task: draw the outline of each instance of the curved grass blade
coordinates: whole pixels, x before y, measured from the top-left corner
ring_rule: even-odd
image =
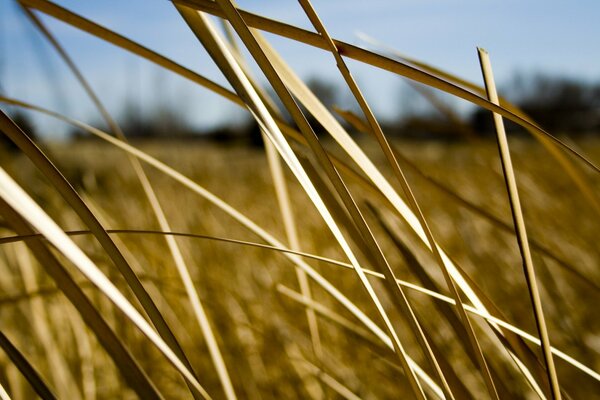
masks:
[[[317,208],[346,255],[354,266],[360,279],[376,307],[391,335],[397,353],[406,369],[406,373],[416,394],[422,391],[418,382],[406,359],[406,354],[390,321],[377,296],[367,280],[346,240],[310,181],[268,111],[231,55],[224,46],[220,46],[220,54],[211,53],[240,96],[247,101],[248,106],[263,129],[276,146]],[[322,157],[325,153],[303,116],[295,122],[301,122],[305,132],[311,132],[313,136],[305,135],[314,151],[317,150]],[[284,90],[291,102],[285,106],[297,118],[302,114],[289,93],[285,89],[281,81],[276,81],[275,89],[281,97]],[[188,12],[188,21],[195,19],[204,22],[205,29],[199,25],[191,25],[210,32],[210,25],[206,17],[192,10],[186,11],[182,8],[179,12]],[[229,20],[239,34],[241,27],[242,39],[247,47],[250,33],[239,20]],[[258,61],[260,66],[269,69],[269,65],[263,53],[262,62]],[[333,169],[327,174],[331,176],[337,175]],[[217,60],[223,60],[228,64],[224,65]],[[197,36],[202,37],[202,32],[196,32]],[[251,52],[256,59],[257,54],[251,50]],[[293,102],[296,108],[289,108]],[[348,194],[348,201],[353,202]],[[219,42],[219,38],[215,37],[215,41]],[[255,49],[258,45],[254,42]],[[276,76],[270,76],[273,80]],[[338,192],[341,186],[337,186]]]
[[[136,326],[156,347],[185,378],[203,397],[210,399],[209,395],[168,345],[135,308],[102,272],[60,228],[12,179],[4,170],[0,167],[0,196],[8,205],[25,219],[35,228],[66,257],[116,305]]]
[[[301,5],[314,27],[325,40],[330,51],[333,55],[337,66],[358,103],[369,124],[371,131],[375,136],[407,198],[412,209],[424,231],[427,241],[436,261],[442,272],[447,285],[456,301],[458,313],[465,328],[469,342],[476,357],[478,366],[486,384],[489,393],[492,398],[498,399],[498,395],[485,358],[467,315],[462,306],[462,302],[456,286],[444,264],[432,233],[408,182],[398,162],[392,149],[367,101],[334,43],[331,37],[312,6],[310,0],[299,0]],[[446,396],[453,398],[452,392],[445,379],[439,365],[435,364],[439,378],[441,379]]]
[[[0,198],[0,213],[13,228],[17,234],[24,236],[26,243],[45,270],[55,282],[57,287],[73,305],[82,318],[111,358],[129,386],[133,389],[140,398],[149,399],[162,399],[162,397],[126,347],[100,314],[79,285],[74,280],[46,245],[41,239],[41,234],[35,233],[25,220]]]

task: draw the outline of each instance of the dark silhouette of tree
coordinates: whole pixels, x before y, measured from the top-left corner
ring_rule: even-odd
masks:
[[[550,132],[575,134],[582,133],[597,133],[600,129],[600,83],[590,83],[571,78],[550,76],[538,74],[532,77],[517,75],[504,92],[509,96],[511,100],[539,125]],[[478,109],[472,114],[471,121],[473,128],[480,133],[493,133],[494,129],[491,113],[486,110]],[[505,121],[508,131],[513,131],[521,130],[516,124]]]

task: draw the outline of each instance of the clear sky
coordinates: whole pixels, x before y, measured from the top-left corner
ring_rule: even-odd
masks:
[[[409,56],[426,62],[473,81],[481,82],[476,46],[484,47],[490,52],[497,83],[507,82],[515,72],[529,73],[540,72],[572,76],[588,80],[600,80],[600,0],[563,1],[419,0],[313,0],[313,4],[333,36],[351,43],[363,45],[356,34],[363,32]],[[50,18],[42,18],[70,53],[113,113],[118,115],[128,98],[140,110],[151,110],[153,104],[169,103],[182,108],[194,123],[207,126],[218,124],[225,120],[240,120],[244,114],[217,96],[121,50]],[[18,12],[13,0],[0,0],[0,84],[3,91],[11,96],[46,106],[87,121],[97,119],[94,109],[66,68],[45,41]],[[59,4],[143,44],[220,83],[227,84],[168,0],[87,1],[61,0]],[[395,114],[404,103],[399,102],[401,79],[391,74],[352,62],[350,66],[377,113],[384,118]],[[276,47],[302,78],[316,76],[342,86],[332,55],[268,35]],[[237,1],[242,8],[309,29],[309,24],[296,0]],[[45,129],[60,132],[60,126],[42,119],[35,121]]]

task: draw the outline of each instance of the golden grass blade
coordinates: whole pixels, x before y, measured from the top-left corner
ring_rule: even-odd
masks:
[[[317,255],[259,243],[215,236],[184,232],[167,232],[152,230],[118,229],[107,229],[108,234],[124,235],[128,234],[137,235],[170,235],[174,236],[215,241],[259,248],[268,250],[297,255],[304,258],[311,259],[347,269],[353,269],[352,265],[348,263]],[[542,346],[539,339],[523,330],[490,313],[484,313],[472,306],[462,303],[466,311],[498,325],[502,328],[507,330],[538,346]],[[455,305],[455,300],[439,292],[398,278],[397,283],[406,288],[451,305]],[[562,351],[552,347],[552,353],[596,380],[600,382],[600,374]],[[8,297],[4,299],[0,298],[0,304],[8,303],[27,299],[32,296],[45,296],[55,289],[43,289],[37,292]],[[27,234],[0,238],[0,245],[9,243],[13,243],[33,238],[41,238],[42,234]],[[384,275],[364,267],[365,274],[378,279],[385,279]],[[87,230],[80,230],[76,231],[64,231],[68,236],[88,235],[93,234]],[[303,302],[312,304],[315,310],[322,310],[322,306],[313,300],[309,301],[303,298]],[[484,299],[483,292],[479,292],[480,297]],[[291,289],[283,289],[288,292]],[[337,318],[329,318],[333,321]],[[363,329],[357,325],[357,329]],[[493,307],[490,303],[488,307]]]
[[[288,111],[299,126],[302,133],[333,184],[353,219],[362,231],[363,237],[371,247],[378,260],[381,260],[381,264],[392,277],[389,281],[396,290],[390,290],[395,294],[399,292],[403,301],[400,302],[413,325],[418,329],[418,324],[411,313],[410,307],[400,288],[393,282],[393,274],[386,262],[351,196],[320,143],[307,120],[253,36],[231,3],[227,1],[218,2],[227,15],[230,22],[254,58]],[[362,284],[368,293],[391,336],[397,354],[400,359],[413,391],[418,398],[424,398],[423,390],[407,360],[407,355],[391,322],[378,297],[368,281],[350,248],[316,192],[309,179],[303,186],[314,200],[318,200],[317,207],[327,213],[321,213],[346,255],[353,265]],[[287,143],[280,132],[282,142]]]
[[[533,308],[537,328],[541,339],[544,358],[550,383],[550,392],[553,399],[561,400],[560,388],[550,348],[550,343],[537,284],[535,272],[528,243],[526,229],[521,207],[516,181],[511,159],[509,147],[501,115],[494,113],[494,122],[496,129],[498,145],[505,180],[510,202],[512,215],[522,260],[525,275]],[[498,103],[498,98],[488,53],[484,49],[478,48],[478,53],[486,87],[487,95],[491,102]]]
[[[5,335],[1,330],[0,332],[0,346],[15,365],[27,380],[36,393],[44,400],[54,400],[56,397],[33,366],[29,362],[25,356],[19,351]],[[2,388],[3,398],[5,393],[8,398],[8,394]]]
[[[192,280],[188,267],[174,237],[166,236],[165,238],[178,272],[182,280],[200,329],[205,339],[212,359],[226,395],[229,400],[236,400],[236,395],[224,361],[208,318]],[[23,7],[27,15],[50,42],[62,58],[67,64],[97,108],[113,133],[122,140],[126,141],[124,134],[119,126],[104,106],[87,81],[63,48],[42,23],[31,11]],[[138,159],[128,154],[128,158],[143,189],[162,230],[167,231],[171,230],[170,226],[156,194]],[[182,351],[178,356],[189,370],[194,370]],[[195,398],[196,394],[192,389],[192,393]]]
[[[54,222],[12,179],[4,170],[0,168],[0,197],[35,228],[66,257],[116,305],[158,349],[198,392],[208,399],[211,398],[192,374],[155,330],[148,323],[144,318],[102,272],[69,238]]]
[[[300,245],[295,219],[294,217],[288,189],[281,160],[273,143],[269,139],[267,134],[261,130],[261,135],[279,207],[289,246],[292,250],[300,250]],[[269,97],[252,76],[237,44],[232,27],[227,21],[222,20],[223,25],[229,44],[229,50],[237,61],[239,66],[269,110],[274,110],[275,107]],[[315,356],[317,360],[322,359],[323,355],[321,341],[315,313],[312,309],[306,308],[307,319]],[[296,274],[301,293],[308,298],[312,298],[310,283],[306,274],[301,268],[296,267]],[[206,43],[210,46],[210,41]],[[221,42],[226,45],[225,41]]]
[[[230,378],[207,316],[191,278],[189,271],[182,254],[174,238],[167,235],[165,238],[178,272],[182,280],[200,328],[204,336],[227,398],[231,400],[236,398]],[[93,102],[112,131],[119,139],[126,141],[125,135],[107,110],[77,67],[57,41],[31,11],[25,8],[28,14],[35,24],[51,43],[69,67]],[[151,206],[158,223],[163,231],[170,231],[171,229],[157,196],[138,159],[128,154],[128,158]],[[178,355],[189,370],[193,372],[193,368],[183,353]],[[192,394],[196,397],[196,393],[192,390]]]
[[[419,223],[424,230],[427,241],[436,261],[442,272],[452,295],[455,299],[458,311],[470,344],[476,356],[479,368],[487,387],[489,395],[493,398],[498,400],[498,395],[486,361],[467,315],[463,308],[459,293],[442,259],[433,235],[403,172],[399,165],[394,153],[377,120],[349,69],[340,54],[327,30],[323,24],[312,6],[310,0],[299,0],[302,7],[314,27],[327,43],[329,50],[333,55],[337,66],[358,103],[369,124],[371,131],[375,136],[407,198],[413,212],[417,217]],[[453,398],[452,392],[446,381],[438,364],[434,362],[434,367],[442,383],[446,396]]]
[[[109,355],[129,386],[143,399],[161,399],[162,397],[143,371],[139,367],[138,363],[97,310],[83,291],[81,286],[77,284],[50,250],[39,238],[39,234],[36,234],[23,218],[11,208],[0,197],[0,213],[17,234],[23,235],[36,240],[26,240],[26,243],[40,263],[44,266],[46,272],[52,277],[58,288],[67,298],[79,313],[86,324],[94,334],[99,342]]]
[[[11,398],[2,385],[0,383],[0,400],[11,400]]]
[[[378,266],[388,276],[386,287],[390,293],[395,305],[407,319],[429,361],[435,364],[432,353],[428,349],[427,342],[416,319],[409,303],[401,288],[397,285],[392,271],[355,202],[299,107],[283,81],[248,27],[231,2],[218,0],[220,6],[265,75],[304,136],[317,159],[335,188],[359,230]],[[403,366],[412,389],[417,397],[424,398],[422,390],[407,361],[406,355],[393,326],[375,293],[357,263],[355,267],[359,278],[375,305],[393,339],[396,352]],[[348,254],[353,263],[353,255]]]
[[[58,395],[61,398],[81,399],[82,395],[79,389],[63,354],[59,351],[59,347],[50,327],[50,319],[45,305],[41,298],[32,298],[29,304],[31,325],[43,349],[48,362],[54,367],[50,369],[50,374]],[[33,292],[38,289],[38,285],[35,268],[29,253],[24,244],[20,243],[14,249],[17,263],[22,279],[25,291],[29,292]]]

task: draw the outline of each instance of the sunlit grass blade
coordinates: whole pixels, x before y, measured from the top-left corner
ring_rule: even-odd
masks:
[[[388,276],[387,287],[395,304],[401,311],[408,321],[422,348],[428,359],[435,363],[432,359],[432,355],[427,349],[427,344],[412,310],[401,288],[397,285],[392,271],[349,191],[330,160],[306,118],[276,70],[232,3],[228,1],[218,1],[221,7],[232,25],[266,77],[307,141],[315,156],[339,195],[366,243],[379,268]],[[388,330],[392,337],[396,352],[400,359],[415,395],[420,398],[424,397],[422,390],[407,361],[407,357],[392,323],[360,267],[355,261],[353,254],[349,252],[342,246],[350,260],[354,265],[359,278],[374,303]]]
[[[185,288],[200,329],[206,341],[227,398],[231,400],[236,398],[234,389],[210,323],[195,287],[192,282],[190,272],[175,238],[167,235],[165,238],[177,270],[180,275]],[[120,139],[126,141],[124,133],[94,92],[91,86],[63,48],[37,17],[28,9],[24,8],[28,16],[54,47],[61,57],[65,61],[92,101],[113,133]],[[128,158],[143,189],[162,230],[167,231],[171,230],[169,223],[161,206],[157,196],[138,159],[128,154]],[[182,350],[178,355],[190,372],[195,372]],[[197,398],[197,393],[192,390],[192,394]]]
[[[177,356],[160,336],[134,307],[86,255],[71,240],[56,224],[10,177],[4,170],[0,168],[0,195],[6,203],[41,233],[91,281],[124,313],[165,356],[170,362],[203,397],[210,398],[208,394]]]
[[[1,330],[0,332],[0,346],[15,365],[27,380],[38,395],[44,400],[54,400],[56,397],[40,375],[27,359],[11,342]]]
[[[52,277],[58,288],[74,306],[84,321],[110,356],[130,387],[142,398],[158,399],[162,397],[129,351],[93,305],[88,297],[50,250],[43,242],[39,240],[40,234],[34,232],[24,219],[3,201],[0,198],[0,212],[6,221],[12,226],[16,233],[35,240],[26,240],[26,243],[38,261],[43,264],[46,272]]]
[[[290,249],[295,250],[300,250],[300,242],[297,225],[288,186],[284,172],[282,161],[275,146],[269,139],[267,134],[261,130],[261,134],[274,186],[282,220],[285,230]],[[317,360],[322,359],[323,355],[320,335],[315,313],[312,309],[308,308],[306,310],[308,324],[314,351]],[[238,59],[238,63],[269,110],[272,112],[277,108],[267,94],[250,74],[247,66],[243,61],[240,51],[236,44],[234,56]],[[310,283],[306,274],[302,269],[297,267],[296,274],[300,289],[302,294],[308,298],[312,298]],[[223,20],[231,37],[233,32],[231,26]],[[230,37],[230,41],[235,41],[231,44],[236,43],[234,38]]]
[[[535,271],[528,242],[526,229],[518,192],[517,185],[511,159],[509,147],[501,115],[493,114],[497,137],[498,147],[508,194],[519,247],[521,254],[525,276],[532,304],[537,327],[540,337],[550,385],[550,393],[554,399],[561,399],[561,393],[550,347],[550,343],[541,301],[536,279]],[[498,103],[498,97],[488,53],[479,47],[478,52],[488,97],[493,103]]]
[[[425,233],[427,241],[437,263],[442,271],[447,284],[456,302],[458,311],[470,344],[476,356],[477,361],[489,393],[492,398],[498,399],[498,395],[485,358],[467,315],[463,308],[459,293],[442,259],[432,232],[423,214],[410,186],[380,125],[346,64],[335,45],[331,37],[312,6],[310,0],[299,0],[302,6],[311,22],[320,35],[324,38],[336,62],[337,66],[358,103],[369,124],[371,131],[375,136],[407,198],[412,209]],[[434,365],[445,390],[446,396],[453,398],[451,390],[445,380],[444,375],[437,364]],[[431,358],[435,360],[436,356]]]
[[[49,363],[55,367],[50,369],[50,375],[57,393],[60,398],[82,399],[82,395],[77,385],[74,377],[68,365],[64,354],[60,351],[60,347],[51,329],[49,313],[45,303],[39,298],[32,298],[29,304],[30,308],[29,312],[31,324],[36,336],[44,351]],[[24,285],[24,289],[28,292],[35,292],[38,288],[38,284],[36,274],[36,269],[28,251],[24,244],[20,243],[14,248],[17,263]]]

